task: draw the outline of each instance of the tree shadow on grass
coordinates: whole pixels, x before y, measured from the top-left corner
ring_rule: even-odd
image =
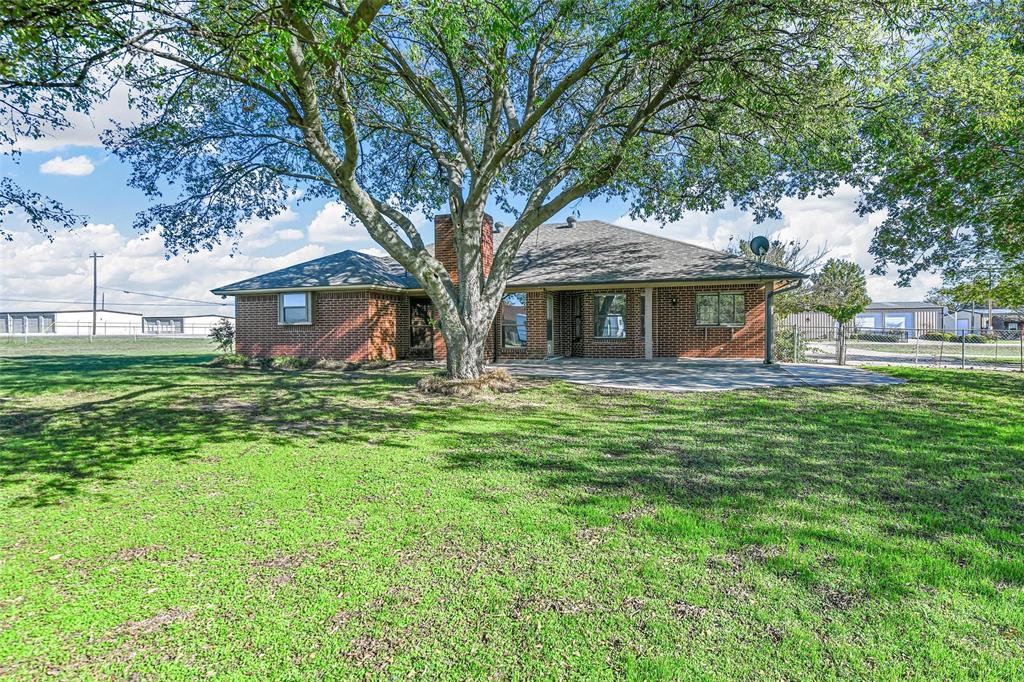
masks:
[[[49,506],[80,494],[94,484],[117,481],[124,470],[142,458],[158,458],[172,464],[189,461],[208,445],[256,440],[273,445],[294,446],[303,439],[322,443],[373,444],[406,448],[405,433],[418,425],[416,414],[384,402],[387,397],[416,379],[410,377],[367,374],[251,372],[204,367],[180,358],[89,358],[90,362],[80,366],[67,357],[32,358],[32,362],[9,363],[0,382],[1,389],[16,397],[0,405],[0,487],[27,484],[29,490],[13,499],[12,506]],[[48,379],[53,387],[71,390],[53,399],[32,390]]]
[[[559,496],[565,508],[585,523],[604,514],[611,520],[624,499],[697,515],[713,524],[724,518],[741,525],[749,541],[765,545],[787,541],[825,543],[840,551],[863,551],[872,556],[895,556],[905,551],[963,553],[953,558],[996,583],[1024,584],[1024,567],[1005,556],[1024,555],[1024,509],[1018,493],[1024,482],[1023,381],[1014,377],[974,376],[969,382],[954,374],[929,373],[907,386],[754,391],[708,396],[656,397],[594,392],[569,387],[556,403],[508,416],[489,432],[465,431],[459,422],[450,423],[447,457],[452,469],[500,469],[520,473]],[[876,527],[867,534],[847,530],[848,513]],[[924,550],[914,542],[941,543],[960,536],[970,539]],[[651,520],[647,530],[671,532],[671,523]]]

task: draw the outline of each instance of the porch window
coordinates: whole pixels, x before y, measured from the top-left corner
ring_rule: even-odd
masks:
[[[309,293],[286,293],[279,295],[279,323],[285,325],[292,325],[311,324],[310,296]]]
[[[697,293],[696,298],[696,326],[742,326],[745,322],[745,298],[743,293],[721,292],[719,293]]]
[[[602,294],[594,296],[594,317],[595,321],[594,334],[595,338],[626,338],[626,296],[622,294]]]
[[[526,293],[513,293],[503,297],[501,305],[501,323],[502,345],[507,348],[514,348],[525,347],[527,342],[527,318]]]

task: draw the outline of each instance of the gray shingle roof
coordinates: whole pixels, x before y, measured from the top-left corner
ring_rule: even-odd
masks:
[[[301,288],[313,288],[351,286],[376,286],[401,289],[420,287],[415,279],[393,259],[386,257],[378,257],[350,250],[346,250],[234,283],[212,290],[215,294]]]
[[[509,287],[604,284],[752,279],[756,280],[804,278],[803,274],[671,239],[599,221],[580,220],[571,228],[565,228],[563,223],[542,225],[524,241],[515,259],[508,283]],[[212,290],[216,294],[280,289],[348,286],[375,286],[418,289],[420,284],[397,263],[388,257],[376,257],[352,251],[345,251]],[[495,234],[496,250],[505,233]]]
[[[508,285],[515,287],[551,285],[686,281],[737,279],[803,278],[801,273],[758,263],[745,258],[600,221],[580,220],[571,228],[564,227],[564,223],[542,225],[524,241],[514,262]]]

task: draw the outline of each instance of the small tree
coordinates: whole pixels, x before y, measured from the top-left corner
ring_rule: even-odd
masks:
[[[227,318],[223,318],[215,325],[211,329],[208,336],[216,345],[219,351],[225,353],[233,351],[235,338],[235,330],[232,321]]]
[[[830,259],[813,278],[814,287],[813,291],[814,309],[831,315],[838,323],[836,350],[837,363],[841,365],[846,364],[846,325],[871,302],[866,290],[866,280],[864,270],[855,263],[838,259]]]
[[[812,251],[808,248],[809,242],[796,240],[784,241],[777,239],[771,240],[768,252],[763,256],[755,255],[750,246],[751,238],[740,238],[737,246],[731,243],[726,252],[759,262],[805,274],[809,274],[815,272],[828,255],[828,245],[822,246]],[[790,315],[807,310],[810,305],[810,291],[807,286],[796,291],[778,295],[774,299],[774,313],[777,319],[785,319]]]

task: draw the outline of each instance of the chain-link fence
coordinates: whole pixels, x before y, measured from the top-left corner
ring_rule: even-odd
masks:
[[[811,362],[836,363],[839,352],[844,352],[848,364],[901,364],[969,368],[1014,369],[1024,371],[1024,329],[984,330],[964,329],[949,331],[930,329],[878,328],[850,328],[842,333],[835,327],[784,326],[778,329],[775,340],[775,358],[782,362]]]

